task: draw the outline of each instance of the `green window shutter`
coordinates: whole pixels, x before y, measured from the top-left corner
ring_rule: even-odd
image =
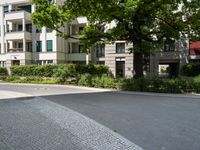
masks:
[[[53,50],[53,41],[51,40],[47,40],[47,52],[52,52]]]
[[[36,50],[37,52],[41,52],[42,50],[42,41],[37,41],[36,46]]]

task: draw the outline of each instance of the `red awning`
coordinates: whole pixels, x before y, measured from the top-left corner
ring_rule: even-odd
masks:
[[[200,41],[196,41],[198,42],[191,42],[190,45],[190,49],[200,49]]]

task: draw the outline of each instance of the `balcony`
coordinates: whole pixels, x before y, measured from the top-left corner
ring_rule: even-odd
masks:
[[[5,34],[5,39],[8,40],[16,40],[21,39],[32,40],[32,34],[30,32],[26,31],[10,31]]]
[[[9,50],[8,48],[8,53],[16,53],[23,52],[23,48],[10,48]]]
[[[69,61],[86,61],[86,54],[84,53],[72,53],[67,55],[69,56],[68,59],[69,57]],[[89,54],[89,60],[91,60],[91,54]]]
[[[88,23],[88,19],[87,18],[82,16],[83,17],[79,17],[74,20],[71,24],[75,25],[86,24]]]
[[[6,12],[5,15],[5,19],[6,21],[17,20],[22,19],[31,20],[31,13],[24,10],[12,10],[14,11]]]

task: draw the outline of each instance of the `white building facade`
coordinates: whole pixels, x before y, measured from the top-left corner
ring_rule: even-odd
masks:
[[[37,28],[32,24],[31,19],[31,13],[34,12],[34,6],[30,4],[30,0],[2,0],[0,3],[0,65],[7,67],[14,65],[41,64],[56,64],[70,62],[85,62],[86,55],[80,51],[82,45],[79,44],[79,40],[72,39],[64,40],[63,38],[56,36],[56,31],[51,31],[45,27],[41,29]],[[66,29],[60,29],[72,36],[77,36],[77,34],[87,23],[86,17],[78,17],[71,25],[66,25]],[[60,1],[56,2],[59,3]],[[91,59],[91,57],[88,58]]]

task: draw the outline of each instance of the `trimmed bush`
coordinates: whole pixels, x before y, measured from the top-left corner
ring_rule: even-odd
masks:
[[[49,78],[44,78],[33,76],[35,77],[31,76],[24,77],[14,76],[7,76],[5,79],[5,81],[15,83],[26,83],[41,84],[56,84],[57,82],[56,80]]]
[[[104,74],[109,74],[109,68],[107,66],[101,65],[96,65],[92,64],[86,65],[81,65],[79,64],[75,66],[76,70],[77,73],[80,74],[84,74],[89,73],[87,74],[102,76]]]
[[[100,76],[96,76],[92,78],[92,86],[98,88],[116,88],[116,84],[115,79],[112,78],[105,74],[105,75]]]
[[[100,76],[104,74],[109,74],[109,70],[107,66],[99,65],[92,65],[94,64],[86,65],[67,64],[62,64],[60,65],[38,65],[40,66],[34,65],[17,66],[13,66],[12,65],[11,70],[12,75],[17,76],[30,76],[49,77],[56,77],[61,79],[62,81],[66,79],[65,78],[73,77],[81,74],[85,74],[87,73],[92,75],[96,75]],[[64,77],[65,76],[67,77]]]
[[[13,66],[11,67],[11,71],[12,75],[17,76],[32,76],[47,77],[52,77],[54,72],[54,68],[55,69],[58,67],[55,65],[39,65],[41,66],[33,65],[22,65],[20,66]]]
[[[7,75],[8,74],[7,69],[8,68],[0,67],[0,75]]]
[[[83,74],[85,75],[81,75],[77,83],[78,85],[83,86],[87,86],[92,87],[92,75],[88,74]]]
[[[58,68],[54,69],[54,73],[53,77],[57,79],[59,83],[64,83],[70,80],[70,78],[73,78],[77,76],[77,74],[75,66],[76,65],[70,64],[66,65],[59,65]]]
[[[194,64],[190,64],[192,63],[185,65],[183,68],[183,75],[192,77],[200,75],[200,63]]]
[[[192,92],[199,93],[200,87],[200,77],[195,79],[194,80],[189,78],[180,78],[172,79],[154,78],[148,78],[130,79],[125,79],[121,87],[121,90],[130,91],[135,91],[148,92],[167,93],[190,93]]]

